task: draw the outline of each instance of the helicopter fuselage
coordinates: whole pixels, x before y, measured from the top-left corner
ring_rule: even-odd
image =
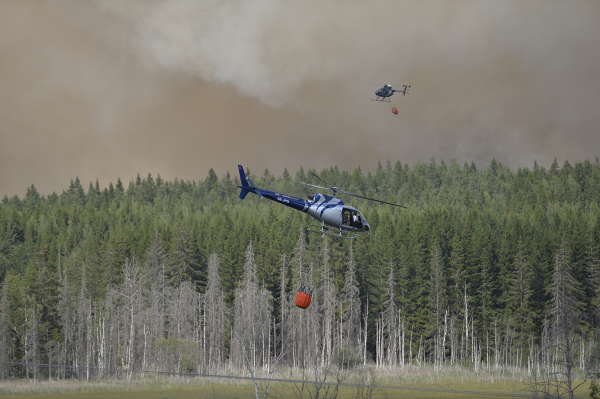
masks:
[[[355,208],[344,204],[342,200],[331,196],[318,193],[313,195],[311,200],[308,200],[254,187],[248,186],[247,190],[254,193],[259,196],[303,212],[308,214],[323,224],[332,227],[342,230],[356,232],[368,232],[371,228],[363,215]]]
[[[385,98],[390,97],[397,91],[390,87],[389,88],[384,86],[384,87],[381,88],[375,91],[375,95],[380,98]]]
[[[408,90],[408,89],[412,86],[407,84],[403,84],[401,89],[395,89],[390,85],[389,84],[380,88],[375,91],[376,99],[378,101],[382,101],[392,96],[396,93],[400,93],[404,95],[405,96],[406,95]]]

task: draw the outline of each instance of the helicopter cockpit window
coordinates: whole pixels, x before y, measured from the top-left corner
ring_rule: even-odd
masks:
[[[362,219],[360,214],[357,210],[347,209],[349,208],[344,208],[342,212],[342,222],[344,225],[348,225],[357,228],[362,228],[363,226]]]
[[[347,225],[351,225],[352,213],[350,209],[344,208],[342,211],[342,224]]]

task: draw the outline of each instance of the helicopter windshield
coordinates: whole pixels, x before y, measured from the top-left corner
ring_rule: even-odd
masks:
[[[344,208],[342,212],[342,224],[356,228],[361,229],[363,228],[363,224],[364,220],[359,211],[355,209],[349,208]]]

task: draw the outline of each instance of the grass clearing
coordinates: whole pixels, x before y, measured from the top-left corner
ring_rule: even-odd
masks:
[[[221,384],[203,384],[198,386],[193,385],[167,388],[159,386],[135,387],[131,388],[119,387],[108,389],[86,389],[68,392],[36,393],[29,393],[11,394],[3,397],[8,398],[23,399],[48,398],[46,399],[74,398],[91,399],[95,398],[154,399],[182,399],[203,398],[226,399],[254,397],[254,391],[252,386],[248,384],[233,385]],[[441,399],[448,398],[484,398],[489,397],[484,395],[467,395],[460,393],[450,393],[403,391],[384,389],[374,390],[373,398],[412,398],[416,399],[423,398],[437,398]],[[272,387],[270,398],[280,399],[285,398],[300,398],[289,384],[276,383]],[[344,387],[340,389],[339,399],[351,398],[355,397],[356,389]],[[492,399],[496,396],[488,396]]]
[[[254,397],[254,385],[250,382],[222,380],[211,380],[199,378],[143,378],[131,382],[119,381],[82,382],[78,381],[45,381],[41,382],[11,381],[0,382],[0,395],[4,398],[26,399],[43,398],[53,399],[64,398],[114,398],[137,399],[147,398],[152,399],[190,399],[195,398],[222,399],[245,398]],[[377,385],[410,387],[424,389],[470,391],[516,394],[527,394],[527,387],[523,384],[513,381],[498,381],[493,383],[472,381],[468,382],[448,381],[433,383],[396,383],[377,381]],[[373,398],[407,398],[422,399],[478,398],[496,397],[481,394],[473,395],[462,392],[457,393],[390,389],[374,389]],[[275,382],[271,384],[270,398],[278,399],[289,398],[301,398],[297,391],[301,384]],[[357,387],[340,387],[340,399],[350,399],[356,397]],[[266,386],[261,382],[261,387]],[[303,397],[309,397],[306,393]]]
[[[72,380],[38,381],[16,380],[0,381],[0,397],[5,398],[23,399],[46,398],[52,399],[71,398],[177,399],[205,398],[212,399],[254,398],[254,386],[252,381],[199,377],[172,377],[153,375],[144,375],[129,382],[125,380],[98,380],[89,382]],[[377,399],[398,398],[405,399],[502,398],[496,394],[515,395],[532,396],[524,374],[501,371],[485,371],[477,372],[462,368],[445,367],[440,369],[407,366],[403,368],[388,369],[382,368],[358,369],[345,376],[344,383],[359,383],[365,371],[375,374],[374,385],[388,387],[374,389],[372,398]],[[298,399],[311,397],[304,392],[304,396],[299,394],[301,383],[272,382],[269,398],[278,399]],[[340,387],[338,399],[365,399],[369,396],[357,395],[359,388],[353,387]],[[302,379],[297,369],[279,369],[271,378],[294,379]],[[577,398],[588,398],[589,389],[583,388],[578,391]],[[267,383],[260,381],[260,387],[264,388]]]

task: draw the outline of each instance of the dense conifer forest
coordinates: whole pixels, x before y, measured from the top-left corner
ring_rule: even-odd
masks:
[[[337,240],[304,231],[317,223],[306,215],[250,195],[245,201],[238,200],[237,176],[218,177],[212,169],[201,181],[166,181],[158,176],[138,177],[125,185],[121,180],[102,188],[98,182],[84,186],[76,177],[62,194],[41,195],[32,185],[23,197],[3,197],[0,206],[0,363],[23,362],[28,366],[0,368],[1,376],[50,376],[58,378],[128,375],[146,369],[186,372],[228,368],[242,370],[278,365],[302,367],[316,363],[371,364],[393,366],[432,364],[469,367],[511,367],[527,370],[558,362],[558,350],[549,347],[563,338],[571,344],[574,366],[584,370],[597,355],[600,324],[600,163],[595,162],[512,169],[493,161],[486,167],[436,161],[408,166],[399,162],[383,164],[373,171],[330,169],[312,171],[334,186],[408,206],[404,210],[348,197],[343,199],[362,210],[372,228],[371,234],[355,240]],[[316,182],[308,169],[293,174],[251,171],[257,186],[304,197],[308,194],[299,182]],[[314,304],[303,311],[293,306],[293,295],[300,284],[314,287]],[[41,370],[38,364],[55,365]]]

